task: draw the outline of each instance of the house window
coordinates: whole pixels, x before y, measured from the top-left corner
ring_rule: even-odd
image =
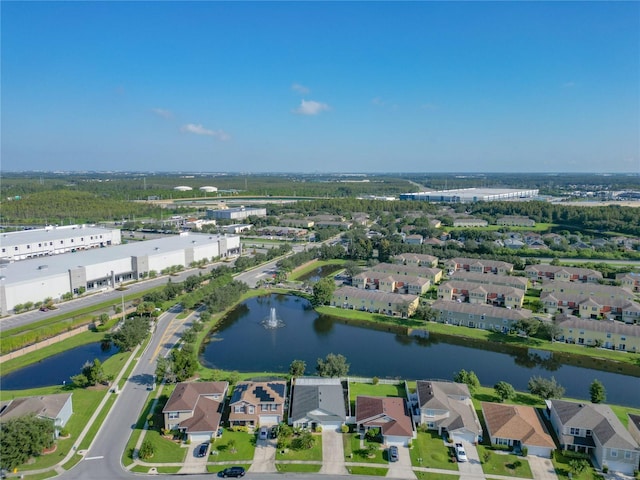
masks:
[[[620,339],[622,341],[626,341],[626,337],[625,336],[621,336]]]
[[[610,456],[614,458],[618,456],[618,453],[616,449],[611,449],[610,452]]]
[[[175,419],[179,418],[179,413],[177,412],[169,412],[168,414],[168,418],[171,419]]]
[[[571,427],[570,430],[570,435],[576,435],[576,436],[580,434],[580,430],[579,428]]]
[[[249,414],[253,414],[255,413],[255,409],[254,406],[249,406],[249,410],[248,412]]]
[[[235,406],[234,407],[234,412],[237,413],[242,413],[244,409],[242,405],[237,405]]]
[[[271,404],[271,411],[277,411],[278,409],[278,405],[276,404]]]
[[[606,338],[611,338],[611,333],[607,333],[606,336]]]
[[[434,417],[435,415],[435,414],[434,410],[430,410],[428,408],[425,412],[425,415],[428,417]]]
[[[624,458],[627,460],[631,459],[632,457],[631,451],[625,451],[624,454]]]

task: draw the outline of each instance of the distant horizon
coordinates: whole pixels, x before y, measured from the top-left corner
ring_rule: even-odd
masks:
[[[3,2],[0,20],[1,78],[1,168],[6,171],[43,170],[171,171],[324,172],[395,171],[517,173],[640,173],[640,2],[577,1],[567,2],[392,2],[388,1],[96,2]]]

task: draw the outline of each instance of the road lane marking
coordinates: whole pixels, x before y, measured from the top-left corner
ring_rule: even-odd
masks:
[[[102,459],[105,457],[103,456],[95,456],[93,457],[85,457],[85,460],[93,460]]]

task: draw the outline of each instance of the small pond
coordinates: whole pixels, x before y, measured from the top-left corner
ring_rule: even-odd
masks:
[[[3,390],[21,390],[62,384],[70,381],[70,377],[79,373],[86,362],[92,362],[96,358],[103,362],[119,351],[112,346],[104,351],[100,343],[91,343],[68,350],[47,358],[39,362],[11,372],[0,377],[0,384]]]
[[[608,402],[640,407],[640,378],[623,374],[565,364],[563,359],[546,352],[532,352],[484,342],[472,343],[468,339],[432,335],[426,339],[350,325],[328,316],[318,315],[303,298],[285,295],[271,295],[248,299],[228,314],[216,331],[212,332],[200,355],[200,360],[206,367],[247,372],[287,372],[293,359],[305,360],[307,367],[306,375],[314,374],[317,358],[323,358],[329,353],[343,354],[351,365],[350,374],[360,376],[373,376],[408,379],[452,379],[454,372],[464,369],[475,371],[483,385],[491,386],[501,380],[509,382],[517,389],[526,391],[529,378],[534,375],[549,377],[554,376],[566,389],[567,397],[587,399],[590,384],[596,377],[605,385]],[[265,320],[270,317],[272,308],[285,327],[271,329],[264,327]]]
[[[336,272],[344,269],[344,265],[332,264],[321,266],[311,271],[304,274],[297,278],[298,281],[309,282],[314,283],[318,281],[323,277],[332,275]]]

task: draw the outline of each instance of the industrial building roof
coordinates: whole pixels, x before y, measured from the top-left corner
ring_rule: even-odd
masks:
[[[40,257],[7,264],[0,265],[0,278],[4,278],[7,283],[20,283],[26,281],[31,281],[39,276],[49,276],[67,273],[70,268],[93,265],[135,256],[156,255],[160,252],[172,252],[192,246],[201,245],[216,242],[225,236],[185,232],[178,235],[133,243],[58,255]]]
[[[114,229],[107,229],[93,226],[81,225],[71,225],[69,226],[47,227],[40,229],[35,229],[12,232],[8,232],[0,234],[0,244],[4,247],[10,247],[38,242],[60,240],[81,235],[102,235],[111,233]]]

